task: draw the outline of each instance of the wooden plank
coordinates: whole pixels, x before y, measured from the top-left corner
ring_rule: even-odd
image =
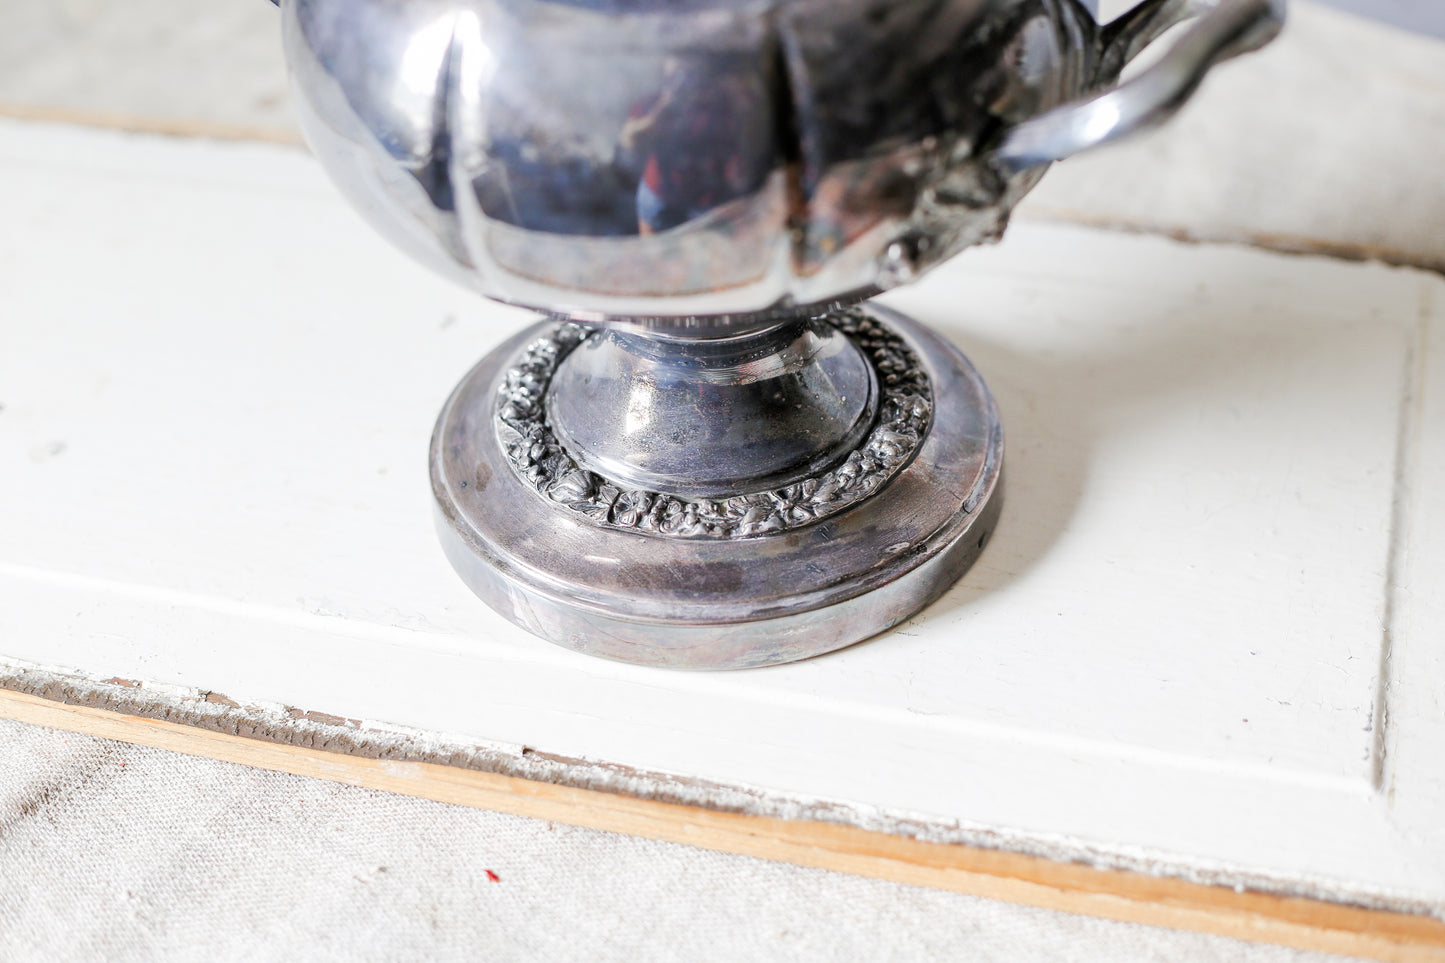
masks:
[[[463,370],[527,314],[478,300],[413,268],[358,224],[303,153],[260,145],[169,140],[0,123],[0,186],[14,231],[0,238],[0,260],[11,304],[0,367],[0,655],[33,664],[225,693],[239,702],[276,704],[830,802],[858,818],[909,819],[952,841],[986,834],[1012,848],[1336,898],[1445,903],[1439,823],[1403,821],[1377,785],[1380,677],[1405,374],[1433,279],[1419,273],[1024,224],[1001,247],[972,253],[890,300],[955,338],[979,362],[1003,404],[1010,444],[1007,509],[998,536],[965,582],[921,618],[877,641],[798,666],[729,675],[683,675],[602,663],[546,646],[502,623],[462,589],[433,544],[423,450],[437,407]],[[1441,685],[1426,669],[1407,684]]]
[[[1060,863],[1015,853],[920,841],[839,824],[764,818],[536,782],[428,762],[393,762],[274,743],[160,720],[141,718],[0,689],[0,717],[270,770],[492,810],[910,884],[932,887],[1109,919],[1197,931],[1300,948],[1405,963],[1445,960],[1445,922],[1432,918],[1210,886],[1135,873]]]

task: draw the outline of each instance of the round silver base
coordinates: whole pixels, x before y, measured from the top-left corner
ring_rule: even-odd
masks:
[[[973,563],[994,528],[1001,501],[1002,432],[995,404],[980,376],[961,353],[923,326],[889,310],[870,305],[857,309],[907,345],[931,395],[917,438],[906,445],[881,427],[866,439],[862,455],[798,486],[699,502],[618,489],[591,473],[556,469],[558,454],[538,456],[539,444],[518,435],[508,400],[516,404],[519,364],[537,360],[537,346],[554,343],[560,322],[544,321],[501,345],[466,376],[443,409],[431,444],[431,473],[439,533],[447,556],[470,589],[509,620],[544,639],[584,653],[638,664],[696,669],[746,668],[789,662],[841,648],[890,628],[938,598]],[[888,452],[902,452],[898,464],[888,463]],[[878,371],[885,384],[894,374]]]

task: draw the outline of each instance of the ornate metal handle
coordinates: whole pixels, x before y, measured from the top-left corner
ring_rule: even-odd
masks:
[[[1278,34],[1284,22],[1286,0],[1147,0],[1104,28],[1099,75],[1109,81],[1116,79],[1124,66],[1167,30],[1191,18],[1201,18],[1156,64],[1129,80],[1099,94],[1054,109],[1014,126],[1005,136],[993,156],[1008,168],[1021,169],[1046,164],[1154,127],[1169,119],[1192,95],[1210,69],[1228,59],[1264,46]]]

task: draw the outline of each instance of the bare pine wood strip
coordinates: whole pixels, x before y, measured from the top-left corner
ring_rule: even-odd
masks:
[[[0,718],[296,775],[620,833],[1121,921],[1188,930],[1398,963],[1445,960],[1445,923],[1439,919],[1210,886],[1138,873],[1055,862],[1021,854],[966,846],[930,843],[842,825],[737,814],[545,783],[429,762],[394,762],[283,744],[0,690]]]

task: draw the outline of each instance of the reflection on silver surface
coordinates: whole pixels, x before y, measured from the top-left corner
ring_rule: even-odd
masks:
[[[914,277],[970,244],[995,238],[1045,162],[1158,120],[1178,104],[1212,62],[1268,39],[1281,13],[1280,0],[1146,0],[1128,19],[1102,31],[1077,0],[283,0],[286,45],[306,134],[323,163],[367,217],[410,253],[492,297],[595,319],[610,316],[691,319],[655,323],[705,333],[758,316],[855,299]],[[1128,57],[1163,28],[1202,11],[1203,22],[1160,70],[1089,105],[1088,95],[1111,82]]]

